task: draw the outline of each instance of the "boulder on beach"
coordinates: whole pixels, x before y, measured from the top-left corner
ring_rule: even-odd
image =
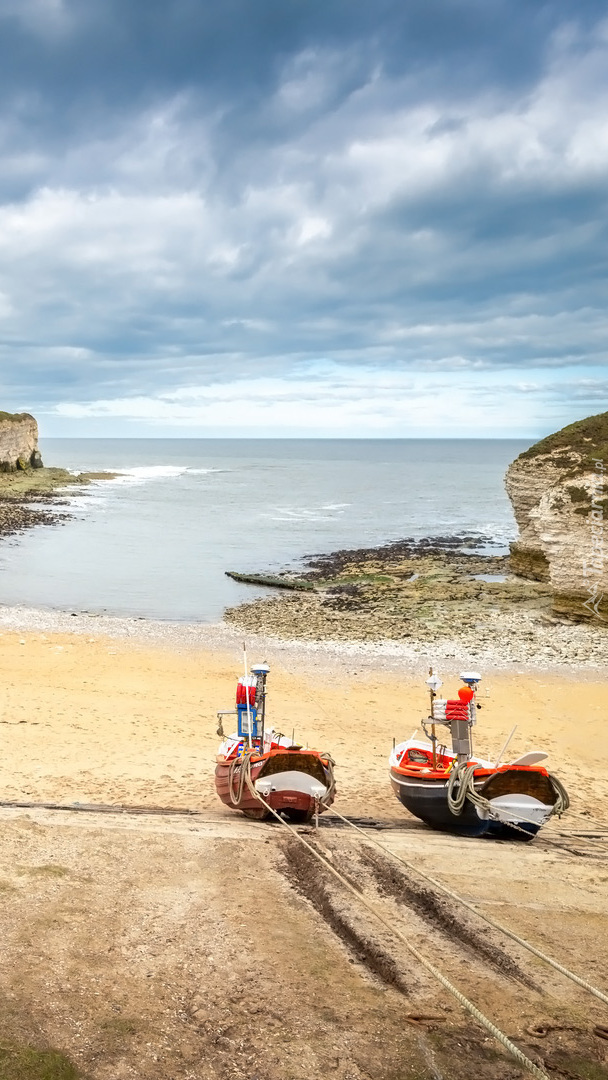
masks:
[[[608,516],[608,411],[572,424],[538,442],[520,455],[508,468],[505,482],[519,530],[519,537],[511,546],[511,569],[518,575],[551,584],[553,592],[553,611],[556,616],[608,624],[608,555],[604,524]]]

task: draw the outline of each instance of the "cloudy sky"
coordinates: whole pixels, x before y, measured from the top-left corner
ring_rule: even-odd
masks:
[[[0,408],[33,411],[45,435],[310,435],[315,436],[538,435],[607,407],[608,8],[586,0],[234,0],[0,0]]]

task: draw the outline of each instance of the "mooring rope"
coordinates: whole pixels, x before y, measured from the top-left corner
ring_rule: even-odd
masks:
[[[447,886],[396,853],[342,815],[334,807],[324,806],[329,811],[362,835],[369,842],[375,845],[409,870],[415,873],[472,912],[491,926],[507,936],[532,953],[569,979],[603,1002],[608,1005],[608,996],[588,982],[577,975],[508,928],[499,923],[483,912],[479,911],[473,904],[462,897]]]
[[[595,831],[600,831],[603,835],[599,838],[593,837],[594,841],[593,846],[602,848],[604,850],[608,851],[608,824],[602,824],[596,819],[586,815],[577,813],[570,808],[569,811],[569,817],[573,817],[589,826],[595,826]],[[572,834],[572,838],[576,837],[577,834]],[[557,778],[552,777],[553,781]],[[588,838],[583,836],[583,839]]]
[[[230,800],[233,806],[237,807],[240,803],[242,798],[246,776],[246,766],[250,772],[252,749],[244,750],[241,755],[235,758],[229,767],[228,779]],[[234,791],[234,776],[237,766],[242,767],[238,778],[236,797]]]
[[[519,1064],[539,1080],[550,1080],[549,1076],[519,1049],[513,1042],[425,957],[416,948],[408,939],[385,918],[357,887],[349,881],[291,825],[283,819],[255,788],[251,780],[250,771],[250,762],[245,765],[245,781],[251,794],[262,803],[275,818],[349,891],[360,901],[393,936],[397,937],[422,966],[439,981],[442,986],[498,1041]]]
[[[571,810],[569,815],[577,818],[587,824],[598,827],[603,833],[608,833],[608,823],[604,822],[603,823],[587,814],[586,812],[580,813]]]

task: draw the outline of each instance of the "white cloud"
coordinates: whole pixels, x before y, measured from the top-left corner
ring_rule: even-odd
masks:
[[[404,437],[425,430],[437,436],[458,433],[464,422],[471,433],[488,435],[538,429],[542,409],[539,402],[530,400],[532,386],[488,372],[483,377],[469,372],[444,373],[430,384],[428,379],[393,370],[359,369],[319,362],[297,378],[251,378],[187,387],[148,396],[139,395],[79,403],[65,402],[55,406],[54,415],[70,421],[103,419],[147,426],[152,430],[161,427],[204,434],[206,430],[236,435],[277,431],[301,435],[322,433],[328,437],[390,435]]]
[[[332,228],[329,222],[325,218],[310,216],[301,221],[296,231],[296,241],[297,245],[303,245],[318,239],[326,239],[331,236]]]

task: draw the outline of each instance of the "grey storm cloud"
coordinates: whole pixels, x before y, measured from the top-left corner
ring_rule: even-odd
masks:
[[[165,410],[178,394],[250,379],[304,379],[322,369],[319,392],[332,401],[341,372],[418,373],[431,380],[445,373],[547,370],[547,396],[579,403],[604,384],[595,374],[606,361],[606,238],[608,180],[608,17],[600,3],[459,0],[380,0],[374,5],[304,0],[171,0],[0,0],[0,389],[3,407],[53,409],[134,400],[163,399]]]

